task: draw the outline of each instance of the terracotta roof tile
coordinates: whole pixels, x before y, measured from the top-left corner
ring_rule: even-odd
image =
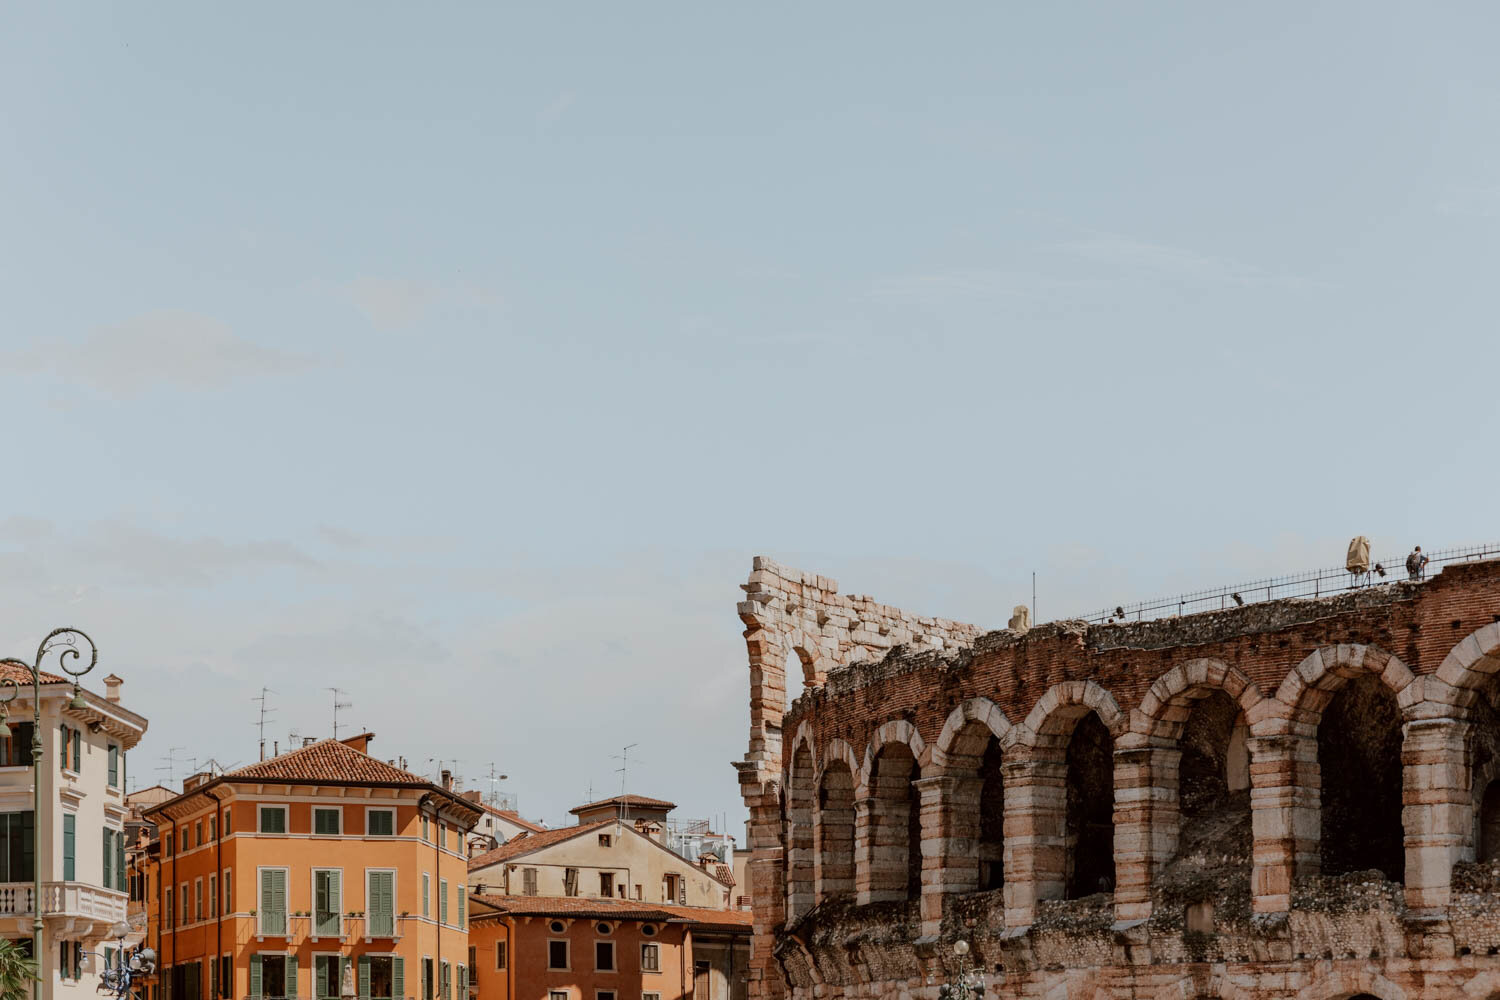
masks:
[[[487,812],[520,826],[534,833],[546,831],[546,827],[525,819],[514,811],[499,809],[487,804],[480,802],[481,807]]]
[[[670,913],[678,919],[685,919],[699,926],[707,926],[724,929],[743,929],[748,933],[753,923],[753,912],[746,910],[723,910],[711,908],[663,904],[660,908]]]
[[[332,738],[326,738],[310,745],[225,773],[224,778],[230,780],[242,780],[259,778],[316,782],[349,782],[425,786],[429,784],[427,779],[395,767]]]
[[[500,911],[515,915],[584,917],[665,922],[677,917],[665,906],[655,906],[639,901],[577,897],[493,895],[477,895],[470,898]],[[480,914],[471,913],[471,918]]]
[[[619,805],[669,811],[676,808],[676,804],[669,801],[632,794],[627,794],[608,798],[576,807],[568,811],[575,814],[612,805]]]
[[[9,679],[22,686],[32,684],[32,675],[30,669],[11,663],[0,663],[0,679]],[[40,681],[45,684],[58,683],[69,683],[69,678],[43,671],[40,675]]]
[[[469,859],[468,870],[473,871],[565,841],[588,831],[614,825],[613,819],[538,832],[515,837],[493,850]]]

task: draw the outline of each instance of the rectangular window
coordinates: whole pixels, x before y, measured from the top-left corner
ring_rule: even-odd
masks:
[[[425,956],[422,961],[421,984],[421,990],[422,1000],[434,1000],[434,980],[433,959]]]
[[[210,917],[218,916],[218,901],[217,890],[218,880],[217,875],[212,874],[208,876],[208,913]]]
[[[616,995],[615,991],[609,990],[600,990],[595,993],[596,1000],[616,1000]]]
[[[315,955],[314,960],[315,980],[314,984],[315,1000],[336,1000],[341,997],[342,975],[342,963],[340,955]]]
[[[448,924],[448,881],[445,879],[439,879],[439,922],[442,924]]]
[[[259,818],[259,832],[265,834],[283,834],[287,832],[287,806],[269,806],[261,805],[258,810]]]
[[[209,976],[209,997],[217,997],[219,994],[219,963],[211,958],[208,963],[210,975]]]
[[[63,816],[63,869],[64,881],[76,881],[76,815],[66,812]]]
[[[431,916],[430,907],[430,875],[423,872],[421,880],[421,914],[424,918]]]
[[[204,842],[204,826],[202,820],[198,820],[195,824],[194,830],[195,834],[195,846],[201,846]]]
[[[227,915],[233,912],[232,899],[232,891],[231,870],[226,868],[223,872],[222,882],[223,890],[223,914]]]
[[[658,992],[643,992],[642,996],[642,1000],[661,1000],[661,994]]]
[[[449,962],[442,961],[440,971],[442,1000],[451,1000],[451,967]]]
[[[219,970],[219,981],[222,985],[221,997],[232,997],[234,987],[233,974],[230,955],[223,955],[218,958]]]
[[[217,814],[209,818],[209,836],[211,840],[218,840],[217,827]]]
[[[609,834],[598,834],[598,843],[601,848],[610,848],[612,844],[612,836]]]
[[[646,943],[641,945],[641,969],[645,972],[656,972],[660,970],[659,945],[655,943]]]
[[[260,933],[264,935],[280,936],[287,934],[287,868],[260,868],[259,872],[260,882],[260,894],[258,903]]]
[[[0,734],[5,736],[3,752],[0,752],[0,764],[11,766],[31,766],[32,762],[34,729],[33,722],[22,722],[6,727],[0,727]]]
[[[171,857],[174,853],[174,835],[169,831],[163,836],[163,853],[164,857]]]
[[[367,870],[367,882],[366,905],[367,915],[366,934],[378,937],[391,937],[395,934],[394,911],[395,894],[394,890],[395,872],[388,870]]]
[[[107,748],[108,786],[117,789],[120,785],[119,777],[120,767],[120,749],[117,745],[109,744]]]
[[[361,997],[368,997],[372,1000],[398,1000],[405,996],[404,983],[404,960],[398,956],[380,955],[367,955],[360,958],[360,975],[359,992]]]
[[[204,911],[203,907],[204,901],[204,885],[202,877],[195,880],[194,889],[195,900],[194,907],[195,919],[200,920],[204,919]]]
[[[318,835],[341,835],[341,816],[342,810],[338,807],[314,807],[313,812],[314,828],[313,832]]]
[[[634,900],[643,900],[643,886],[640,884],[634,884]]]
[[[367,826],[366,833],[369,836],[393,836],[395,831],[395,809],[366,809]]]
[[[595,946],[595,961],[596,971],[615,971],[615,962],[614,943],[609,941],[596,941]]]
[[[174,903],[174,890],[171,888],[166,888],[165,893],[165,909],[167,917],[167,923],[169,928],[175,928],[176,924],[176,913]]]
[[[74,729],[72,732],[72,770],[76,773],[81,773],[81,730]]]
[[[276,998],[294,996],[296,971],[295,959],[282,955],[258,955],[251,955],[251,995],[255,997]],[[181,1000],[197,1000],[192,997],[186,997]]]
[[[548,940],[548,968],[555,970],[567,970],[569,966],[569,943],[565,940]]]
[[[523,894],[527,896],[536,896],[538,892],[537,868],[523,868]]]
[[[425,842],[430,842],[430,821],[428,815],[424,814],[421,817],[421,839]]]
[[[571,897],[578,895],[579,869],[569,867],[564,869],[564,895]]]
[[[228,836],[232,831],[231,816],[231,812],[230,808],[225,808],[223,815],[223,831],[225,836]]]
[[[464,928],[466,920],[466,898],[467,886],[460,882],[457,887],[457,921],[456,926],[461,929]]]
[[[341,871],[333,869],[314,870],[314,894],[313,933],[318,936],[339,936],[341,932],[342,899],[341,892]]]
[[[599,874],[600,882],[600,895],[606,897],[613,897],[614,893],[614,874],[605,872]]]
[[[179,895],[181,906],[181,924],[186,925],[191,922],[191,898],[189,885],[186,881],[179,884]]]
[[[496,941],[496,949],[495,968],[498,970],[505,970],[507,966],[507,941]]]
[[[550,1000],[569,1000],[569,993],[565,990],[551,990],[548,995]]]
[[[113,872],[115,881],[113,887],[118,891],[124,891],[126,887],[125,835],[123,831],[114,831],[114,863]]]

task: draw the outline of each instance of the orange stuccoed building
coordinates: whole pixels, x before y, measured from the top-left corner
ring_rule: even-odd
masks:
[[[465,838],[481,816],[480,805],[367,753],[371,733],[341,740],[328,739],[218,776],[189,778],[181,794],[143,811],[143,819],[157,826],[159,848],[147,873],[149,940],[158,948],[159,978],[152,1000],[329,998],[352,995],[380,1000],[462,1000],[469,994]]]

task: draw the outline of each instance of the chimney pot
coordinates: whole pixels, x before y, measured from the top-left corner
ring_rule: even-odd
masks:
[[[453,789],[453,775],[451,770],[444,768],[441,772],[441,784],[444,789],[450,791]]]
[[[112,673],[104,679],[104,683],[106,691],[105,697],[108,702],[118,704],[120,701],[120,688],[123,683],[123,679]]]

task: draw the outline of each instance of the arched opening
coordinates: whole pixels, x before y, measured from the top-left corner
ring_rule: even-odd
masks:
[[[920,808],[915,780],[919,777],[918,764],[909,748],[904,743],[892,743],[884,746],[875,759],[870,782],[871,799],[869,816],[870,830],[869,852],[871,900],[902,900],[919,898],[921,885]]]
[[[950,836],[967,845],[956,857],[947,858],[944,863],[959,869],[969,868],[965,876],[954,880],[961,888],[952,891],[967,891],[970,887],[982,891],[1002,888],[1004,880],[1004,788],[1001,744],[984,722],[971,720],[958,730],[947,752],[946,773],[958,779],[952,802],[944,802],[944,808],[953,810]]]
[[[786,698],[786,707],[789,711],[793,702],[805,692],[807,688],[805,666],[800,654],[795,648],[788,644],[785,649],[784,662],[784,678]]]
[[[1112,892],[1116,883],[1113,848],[1113,741],[1109,731],[1091,710],[1079,719],[1068,742],[1065,756],[1066,766],[1065,842],[1066,856],[1064,875],[1067,899],[1075,899],[1101,892]]]
[[[1368,674],[1349,680],[1324,709],[1318,729],[1318,757],[1321,779],[1321,871],[1326,876],[1376,869],[1393,882],[1404,881],[1404,851],[1402,817],[1401,713],[1396,698],[1379,678]]]
[[[1494,780],[1488,783],[1483,795],[1480,812],[1480,833],[1479,860],[1487,862],[1500,861],[1500,780]]]
[[[813,830],[814,771],[811,753],[806,742],[798,744],[793,756],[788,785],[786,835],[786,918],[789,923],[807,912],[814,903],[815,884]]]
[[[1176,830],[1169,829],[1173,819],[1170,811],[1164,812],[1165,836],[1175,836],[1176,848],[1161,872],[1154,876],[1152,889],[1158,901],[1185,906],[1189,925],[1198,915],[1203,925],[1188,928],[1212,933],[1214,906],[1224,907],[1229,901],[1223,890],[1231,888],[1248,909],[1253,847],[1247,742],[1249,728],[1239,703],[1222,690],[1198,691],[1187,696],[1197,698],[1181,708],[1187,716],[1163,729],[1162,736],[1170,738],[1175,734],[1178,756]]]
[[[819,902],[852,894],[854,890],[854,827],[855,819],[853,775],[843,760],[830,761],[825,769],[818,791],[818,801],[816,857],[816,894]]]

